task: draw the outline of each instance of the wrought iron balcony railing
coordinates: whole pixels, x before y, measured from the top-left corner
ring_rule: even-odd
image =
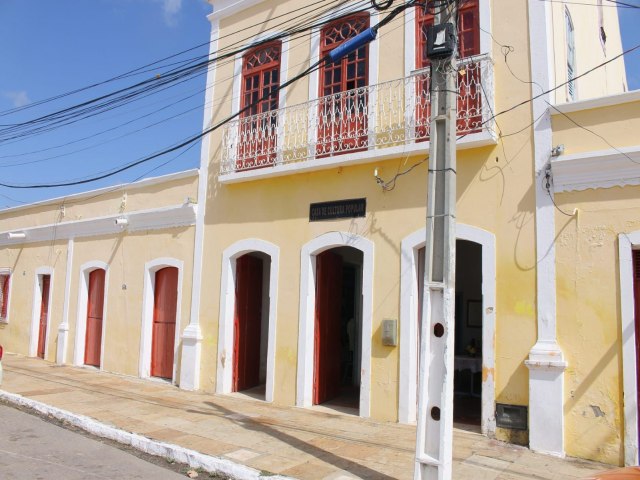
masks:
[[[240,118],[225,125],[223,135],[221,170],[222,174],[325,158],[359,151],[374,150],[426,141],[429,137],[429,126],[431,111],[429,70],[422,70],[404,78],[343,92],[260,114]],[[459,60],[457,69],[458,94],[457,133],[461,135],[492,130],[493,87],[493,65],[489,56],[483,55]]]

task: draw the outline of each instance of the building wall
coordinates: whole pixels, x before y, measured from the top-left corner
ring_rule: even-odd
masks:
[[[573,75],[580,75],[622,53],[622,46],[617,8],[604,1],[604,5],[601,9],[604,29],[606,33],[606,42],[603,48],[600,38],[598,9],[595,2],[588,5],[554,3],[549,6],[552,15],[554,38],[555,86],[567,82],[567,50],[565,10],[569,12],[573,21],[576,51],[576,70]],[[624,56],[575,81],[577,100],[584,100],[623,92],[627,91],[626,73],[624,63]],[[564,103],[570,101],[567,85],[555,91],[555,103]]]
[[[197,171],[191,171],[136,183],[8,210],[0,213],[0,268],[12,269],[8,324],[0,323],[0,341],[7,351],[29,355],[36,270],[45,267],[52,269],[52,286],[46,358],[49,362],[59,360],[58,329],[66,319],[69,325],[65,363],[74,363],[78,320],[85,322],[87,312],[79,312],[82,269],[86,264],[105,264],[107,269],[105,292],[106,315],[103,320],[103,370],[138,376],[141,346],[142,304],[146,262],[162,258],[172,258],[182,262],[182,301],[178,307],[181,319],[178,331],[182,331],[189,321],[191,297],[195,212],[191,223],[177,218],[179,211],[190,208],[184,200],[197,198]],[[115,216],[137,218],[160,214],[149,228],[135,229],[136,222],[120,229],[113,224]],[[27,231],[27,239],[19,243],[7,243],[7,231]],[[89,222],[90,227],[74,235],[73,228],[80,222]],[[28,239],[37,234],[50,237],[49,241],[33,242]],[[66,284],[69,280],[68,311],[66,318],[64,309]],[[169,208],[174,208],[169,215],[161,213]],[[84,364],[83,355],[79,354],[80,364]]]
[[[637,117],[638,105],[633,92],[608,99],[603,107],[588,101],[553,117],[554,145],[565,144],[565,157],[574,159],[573,173],[583,172],[580,183],[556,193],[556,237],[558,317],[558,338],[568,363],[565,378],[565,434],[567,454],[614,464],[624,464],[625,458],[623,379],[624,368],[622,350],[623,340],[634,333],[621,331],[621,300],[619,250],[619,234],[629,234],[640,229],[640,191],[638,173],[634,174],[637,145],[635,134],[640,123]],[[612,166],[605,151],[616,155],[622,150],[629,150],[628,156]],[[614,174],[616,168],[623,168],[616,182],[603,183],[603,176]],[[577,162],[593,154],[594,168],[586,169]],[[552,162],[552,166],[563,163],[562,156]],[[571,170],[565,168],[559,175],[567,175]]]

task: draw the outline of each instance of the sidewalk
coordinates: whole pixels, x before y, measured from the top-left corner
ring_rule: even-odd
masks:
[[[100,372],[90,369],[53,365],[40,360],[5,353],[3,360],[4,378],[1,389],[76,414],[87,416],[99,422],[156,440],[173,444],[260,470],[305,480],[346,480],[354,478],[379,479],[412,479],[415,427],[365,420],[352,416],[276,406],[238,396],[223,396],[183,391],[167,384]],[[527,479],[544,480],[577,479],[611,467],[600,464],[572,459],[560,459],[532,453],[527,449],[490,440],[476,433],[454,429],[454,480],[522,480]]]

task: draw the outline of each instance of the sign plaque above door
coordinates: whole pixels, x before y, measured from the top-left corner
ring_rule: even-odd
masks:
[[[366,198],[359,198],[357,199],[348,199],[328,202],[314,203],[310,204],[309,222],[337,219],[365,217],[366,213]]]

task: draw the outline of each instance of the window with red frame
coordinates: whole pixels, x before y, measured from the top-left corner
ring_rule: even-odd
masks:
[[[480,130],[481,124],[481,104],[482,90],[479,63],[469,63],[467,68],[463,67],[459,68],[458,83],[458,115],[457,128],[458,132],[468,132]],[[461,59],[480,54],[480,41],[479,8],[478,0],[468,0],[459,6],[457,19],[458,29],[458,55]],[[429,76],[426,72],[416,78],[416,134],[418,139],[423,140],[427,138],[431,111],[430,107]],[[434,16],[422,7],[416,7],[416,69],[427,68],[430,64],[427,54],[427,32],[434,22]]]
[[[275,163],[277,143],[277,125],[278,93],[275,93],[280,83],[281,42],[275,42],[260,46],[250,51],[243,57],[242,80],[241,109],[248,108],[241,116],[240,123],[238,154],[236,169],[243,170],[262,167]]]
[[[318,139],[316,151],[317,155],[326,155],[366,148],[367,142],[368,68],[368,45],[365,45],[334,63],[325,63],[320,70],[320,97]],[[365,30],[369,27],[369,14],[365,13],[343,17],[325,26],[321,32],[320,56],[323,57],[336,47]]]
[[[8,302],[9,298],[10,278],[10,273],[0,273],[0,321],[6,321],[8,317]]]

